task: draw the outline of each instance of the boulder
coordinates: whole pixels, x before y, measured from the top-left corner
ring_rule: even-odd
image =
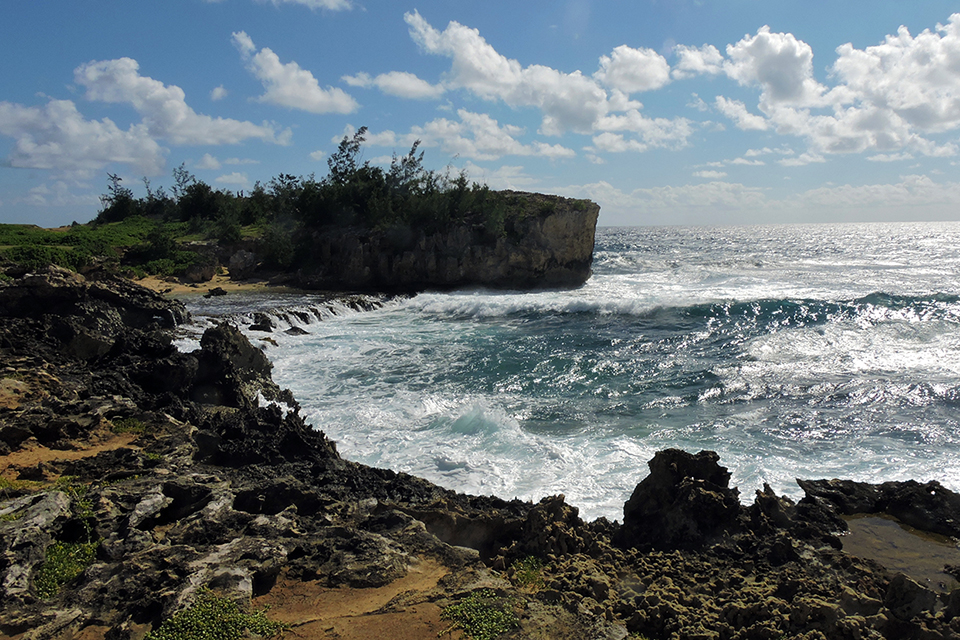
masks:
[[[638,484],[630,498],[624,505],[624,519],[620,534],[620,543],[633,547],[662,549],[695,548],[736,527],[740,508],[738,489],[729,487],[730,473],[718,463],[719,457],[715,452],[702,451],[695,455],[681,450],[670,449],[658,452],[649,463],[650,474]]]
[[[0,283],[0,316],[39,319],[45,316],[80,317],[80,321],[85,327],[97,322],[96,329],[102,332],[120,333],[131,327],[139,329],[176,326],[189,320],[189,314],[181,302],[172,300],[121,277],[102,273],[90,279],[68,270],[50,265],[43,270],[6,284]]]
[[[192,354],[197,359],[198,367],[191,394],[192,399],[205,404],[222,405],[234,407],[257,406],[257,394],[265,391],[279,391],[270,376],[272,366],[263,351],[254,347],[238,329],[228,323],[222,323],[205,331],[201,339],[201,349]]]
[[[258,257],[255,253],[241,249],[230,256],[228,264],[228,268],[231,280],[244,280],[250,278],[253,274],[258,264]]]
[[[253,318],[253,323],[249,326],[249,330],[254,331],[266,332],[268,333],[273,331],[275,327],[274,323],[268,314],[261,312],[255,312]]]
[[[183,273],[183,279],[188,282],[197,283],[207,282],[213,279],[216,274],[218,266],[215,264],[196,264],[188,267]]]

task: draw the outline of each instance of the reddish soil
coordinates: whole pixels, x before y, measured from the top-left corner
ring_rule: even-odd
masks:
[[[434,640],[451,625],[441,618],[441,607],[427,599],[440,580],[449,570],[431,559],[425,559],[414,565],[405,577],[379,588],[326,588],[315,582],[305,582],[281,577],[269,593],[254,600],[254,607],[269,607],[269,618],[291,625],[283,636],[288,638],[362,640],[386,638],[394,640]],[[462,637],[459,630],[444,636],[455,639]]]

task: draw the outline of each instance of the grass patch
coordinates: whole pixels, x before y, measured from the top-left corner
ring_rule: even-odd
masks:
[[[141,421],[135,418],[120,418],[112,421],[111,431],[116,434],[120,434],[133,433],[139,435],[146,433],[146,425]]]
[[[237,640],[250,634],[266,637],[272,637],[280,633],[284,628],[284,624],[269,620],[263,610],[248,613],[241,610],[238,604],[228,599],[218,596],[207,589],[202,589],[192,606],[164,621],[159,628],[147,634],[143,640]]]
[[[476,640],[491,640],[519,626],[519,621],[512,609],[512,603],[508,599],[498,596],[490,589],[481,589],[472,593],[457,603],[444,608],[440,617],[454,622],[450,627],[437,636],[441,636],[455,629],[461,629],[465,635]]]
[[[36,492],[45,488],[44,483],[38,481],[20,480],[15,480],[4,477],[0,477],[0,493],[5,493]]]
[[[46,556],[35,577],[34,582],[37,593],[40,597],[46,599],[54,596],[68,583],[80,575],[93,562],[99,542],[75,543],[66,543],[57,541],[50,545],[46,551]]]
[[[544,587],[544,580],[542,574],[544,566],[543,561],[534,556],[529,556],[515,561],[510,565],[511,575],[511,580],[516,586],[535,592]]]

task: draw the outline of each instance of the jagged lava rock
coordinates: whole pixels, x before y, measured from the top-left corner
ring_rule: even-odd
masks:
[[[640,548],[674,549],[695,547],[735,527],[740,510],[739,490],[729,487],[730,473],[718,464],[719,456],[713,451],[702,451],[695,455],[676,448],[657,452],[649,462],[650,474],[638,484],[630,498],[624,505],[624,522],[620,533],[622,543]]]
[[[889,482],[874,484],[835,479],[829,480],[798,480],[798,484],[805,493],[804,501],[829,505],[842,515],[869,514],[886,514],[920,530],[960,538],[960,495],[944,487],[935,481],[920,483],[912,480],[903,482]]]

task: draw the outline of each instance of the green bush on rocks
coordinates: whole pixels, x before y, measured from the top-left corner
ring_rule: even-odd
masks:
[[[80,575],[93,562],[99,542],[71,543],[56,541],[46,549],[46,558],[36,574],[34,581],[37,593],[43,599],[49,598],[59,593],[62,587]]]
[[[267,638],[275,636],[284,629],[284,624],[267,619],[265,611],[243,612],[236,602],[219,596],[207,589],[201,589],[193,605],[165,620],[159,628],[147,634],[143,640],[237,640],[250,634]]]
[[[498,596],[490,589],[481,589],[472,593],[457,603],[444,608],[441,615],[442,618],[453,621],[453,625],[441,635],[458,628],[462,630],[466,636],[475,640],[491,640],[512,629],[519,627],[519,621],[513,611],[509,600]]]

